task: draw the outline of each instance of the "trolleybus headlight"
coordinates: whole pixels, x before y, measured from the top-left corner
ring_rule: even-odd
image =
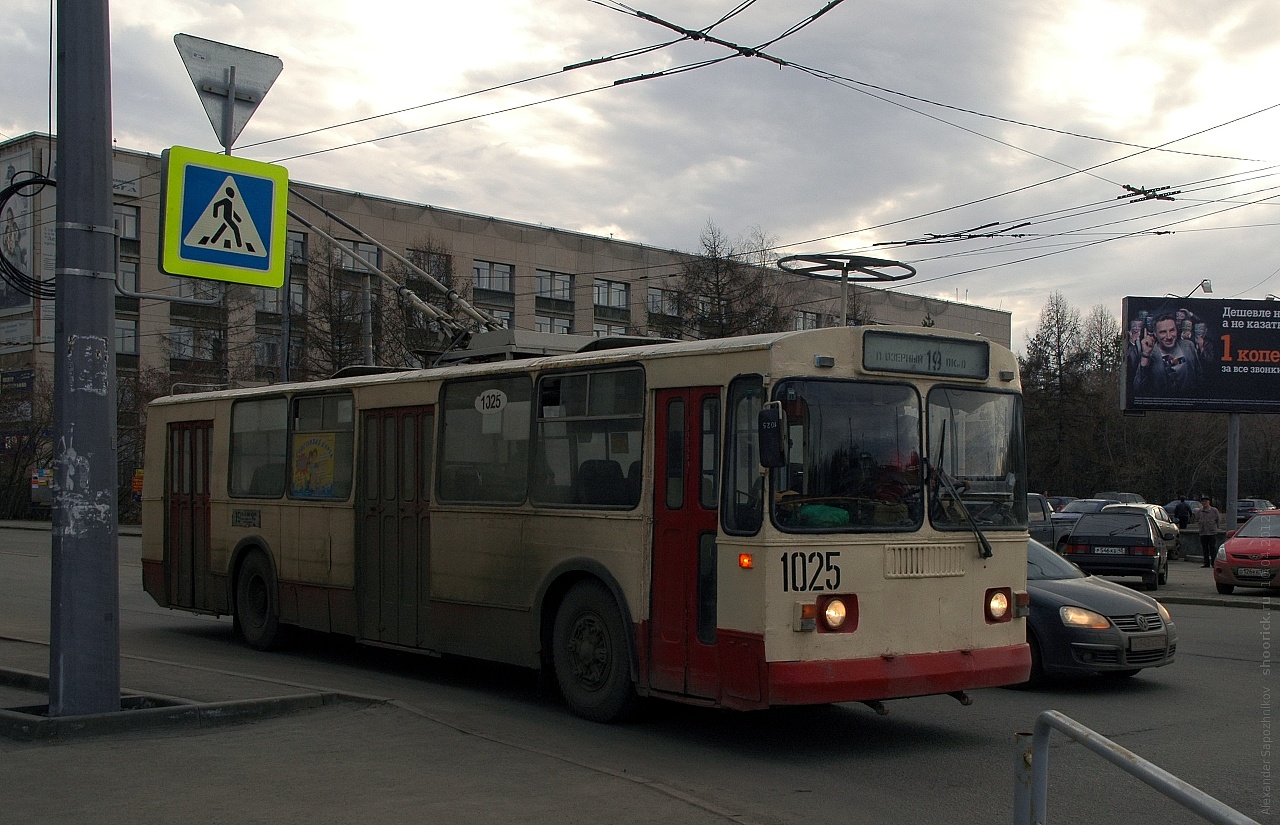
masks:
[[[844,624],[847,614],[847,610],[843,601],[837,597],[827,602],[823,615],[824,621],[827,627],[833,630],[839,629]]]
[[[1009,621],[1012,617],[1011,604],[1012,606],[1011,591],[1007,588],[994,588],[986,591],[985,612],[987,621],[993,623]]]

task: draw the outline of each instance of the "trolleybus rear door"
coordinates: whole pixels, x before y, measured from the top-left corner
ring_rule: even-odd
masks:
[[[717,525],[720,406],[720,390],[714,386],[661,391],[657,393],[654,510],[654,536],[650,633],[650,688],[713,699],[719,696],[720,687],[716,632],[716,575],[715,540]]]
[[[209,570],[210,514],[209,463],[213,421],[186,421],[170,423],[168,434],[168,468],[167,583],[169,604],[176,607],[197,608],[209,607],[204,589]]]
[[[428,629],[420,618],[427,608],[430,576],[428,504],[434,416],[430,407],[369,409],[363,412],[358,542],[355,569],[360,638],[407,646],[420,646]]]

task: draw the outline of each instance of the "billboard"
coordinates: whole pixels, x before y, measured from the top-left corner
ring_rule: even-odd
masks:
[[[1135,297],[1125,297],[1122,314],[1124,359],[1120,404],[1125,411],[1156,410],[1244,412],[1280,412],[1280,301]]]

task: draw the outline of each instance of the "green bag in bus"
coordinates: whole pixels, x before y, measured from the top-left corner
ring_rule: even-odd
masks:
[[[800,526],[819,527],[836,527],[845,526],[849,523],[850,515],[846,510],[836,507],[818,504],[805,504],[799,510],[797,516],[797,522]]]

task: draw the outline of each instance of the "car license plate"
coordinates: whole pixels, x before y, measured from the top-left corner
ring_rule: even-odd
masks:
[[[1270,578],[1274,571],[1268,569],[1248,568],[1237,568],[1235,571],[1236,576],[1240,578]]]
[[[1140,651],[1162,649],[1166,646],[1166,638],[1162,635],[1156,635],[1154,636],[1148,636],[1134,637],[1130,639],[1129,649],[1135,651]]]
[[[1126,554],[1126,547],[1104,546],[1098,546],[1093,548],[1093,552],[1097,554],[1106,554],[1121,555]]]

